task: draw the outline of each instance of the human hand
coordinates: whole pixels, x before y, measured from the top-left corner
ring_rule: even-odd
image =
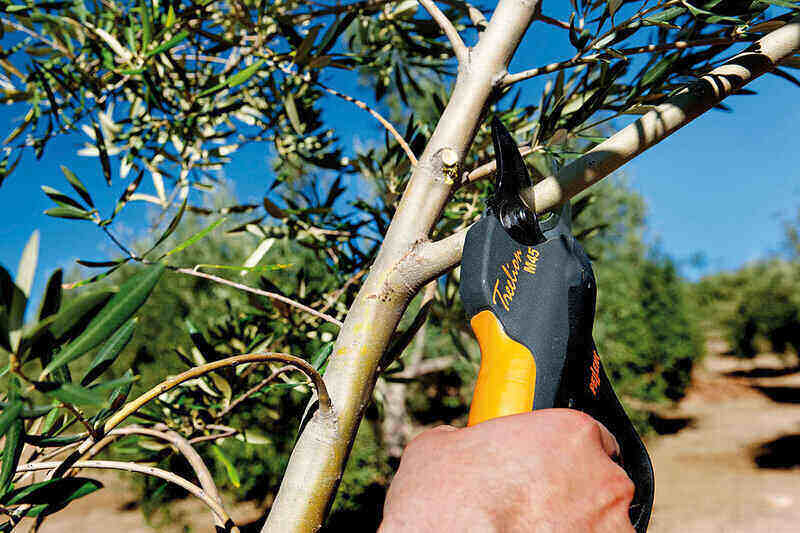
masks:
[[[378,533],[426,532],[537,533],[626,533],[634,531],[629,519],[628,508],[634,493],[634,486],[623,469],[611,459],[619,453],[618,443],[605,427],[584,413],[567,409],[546,409],[494,419],[463,429],[441,426],[425,432],[413,440],[406,448],[384,504],[384,518]]]

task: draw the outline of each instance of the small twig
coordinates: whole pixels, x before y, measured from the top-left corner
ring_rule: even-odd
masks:
[[[427,321],[436,291],[436,281],[434,280],[428,283],[424,290],[420,306],[410,326],[404,331],[399,334],[390,345],[381,361],[381,367],[385,369],[393,362],[401,356],[403,352],[409,345],[425,323]]]
[[[234,525],[231,518],[222,506],[198,486],[181,477],[162,469],[130,462],[99,460],[89,460],[75,462],[70,468],[109,469],[127,471],[156,477],[181,487],[204,502],[214,513],[223,524],[232,526],[229,531],[239,531]],[[63,464],[57,461],[18,465],[16,471],[21,472],[28,472],[40,470],[55,470]]]
[[[267,377],[263,379],[256,385],[231,402],[228,406],[215,416],[216,419],[221,419],[241,403],[262,389],[273,381],[282,374],[295,369],[295,367],[291,365],[287,365],[279,368]]]
[[[497,167],[495,158],[469,171],[464,173],[461,181],[461,185],[464,185],[468,183],[491,175],[495,172]],[[538,145],[533,147],[529,144],[517,146],[523,158],[524,157],[538,151],[540,147]]]
[[[417,165],[418,161],[411,148],[403,137],[392,124],[376,111],[363,102],[324,85],[317,81],[313,80],[315,84],[330,94],[331,94],[347,101],[366,111],[382,124],[386,128],[399,144],[406,154],[413,166]]]
[[[141,260],[138,256],[130,251],[111,231],[107,226],[103,226],[102,229],[107,236],[111,239],[113,243],[117,245],[117,247],[131,259],[136,260]]]
[[[320,309],[320,312],[325,312],[332,307],[341,296],[349,287],[351,285],[365,274],[368,270],[364,269],[353,276],[347,280],[341,288],[334,292],[334,294],[329,298],[327,303]]]
[[[502,88],[524,80],[565,69],[598,61],[602,57],[611,55],[604,53],[598,53],[587,56],[575,58],[550,64],[504,76],[501,83]],[[746,37],[733,35],[729,37],[703,39],[694,41],[679,41],[658,45],[651,45],[621,49],[616,51],[625,56],[646,53],[659,52],[672,49],[682,49],[701,46],[711,46],[725,44],[732,44],[739,41],[750,40]]]
[[[254,288],[213,275],[186,268],[176,268],[176,272],[206,279],[244,291],[282,302],[341,327],[343,323],[337,319],[294,300],[279,294]]]
[[[80,411],[74,406],[66,402],[62,402],[59,407],[63,408],[71,413],[86,429],[89,435],[94,438],[98,438],[98,434],[96,430]]]
[[[469,51],[452,22],[438,7],[433,0],[419,0],[419,2],[428,12],[434,20],[440,27],[450,42],[458,62],[465,66],[469,59]]]
[[[240,432],[236,429],[230,428],[229,430],[219,433],[197,437],[191,439],[188,441],[192,444],[196,444],[200,443],[230,437]]]
[[[280,361],[291,365],[305,373],[311,380],[317,393],[321,413],[326,416],[331,416],[334,412],[328,392],[322,377],[318,371],[306,361],[300,358],[289,354],[270,352],[238,355],[198,366],[188,370],[176,376],[171,377],[126,404],[105,423],[103,428],[105,433],[109,432],[125,419],[151,400],[186,381],[218,369],[248,363],[274,361]]]
[[[566,22],[545,15],[540,12],[536,15],[535,19],[553,26],[560,27],[558,28],[569,30],[570,28],[570,24]]]

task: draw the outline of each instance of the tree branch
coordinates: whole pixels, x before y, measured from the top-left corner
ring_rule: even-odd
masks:
[[[111,469],[143,474],[159,478],[179,486],[183,488],[206,504],[224,525],[226,531],[237,532],[239,531],[228,514],[221,505],[207,494],[199,487],[183,478],[165,470],[154,467],[128,462],[101,460],[89,460],[75,462],[70,468]],[[17,466],[17,472],[28,472],[40,470],[55,470],[62,466],[62,462],[55,461],[51,462],[44,462],[25,464]]]
[[[310,80],[325,91],[344,100],[349,102],[366,111],[382,124],[395,139],[404,151],[409,159],[412,165],[416,166],[418,161],[411,148],[403,137],[390,122],[364,102],[356,99],[324,85],[316,81]]]
[[[461,182],[461,185],[487,177],[494,174],[496,170],[496,160],[494,159],[476,167],[472,170],[463,174]],[[522,156],[525,157],[539,150],[540,146],[532,146],[528,144],[517,146]]]
[[[547,16],[540,12],[536,15],[535,19],[550,25],[563,29],[570,30],[570,24],[566,22]]]
[[[244,291],[282,302],[299,309],[305,312],[341,327],[343,323],[335,318],[282,295],[275,293],[257,289],[213,275],[186,268],[177,268],[175,271],[183,274],[206,279]]]
[[[722,45],[751,40],[752,38],[740,35],[734,35],[727,37],[701,39],[693,41],[679,41],[657,45],[649,45],[615,50],[625,56],[647,53],[658,52],[674,49],[684,49],[694,47]],[[558,62],[512,74],[505,75],[501,86],[506,87],[523,80],[561,70],[595,62],[603,58],[614,57],[607,53],[598,53],[587,56],[574,58]]]
[[[562,169],[556,177],[549,177],[521,193],[527,204],[536,206],[537,212],[547,211],[559,205],[609,174],[627,162],[673,133],[713,107],[726,97],[754,79],[775,68],[781,60],[793,54],[800,46],[800,17],[795,17],[789,23],[765,36],[724,64],[716,68],[669,99]]]
[[[230,437],[240,432],[234,428],[233,428],[216,424],[207,424],[206,428],[220,431],[220,433],[195,437],[189,440],[190,444],[195,444],[207,441]]]
[[[215,416],[216,419],[221,419],[241,403],[268,385],[278,377],[284,373],[296,369],[292,365],[287,365],[276,370],[267,377],[263,379],[256,385],[231,402],[228,406]]]
[[[92,458],[114,441],[123,436],[132,435],[141,435],[153,437],[170,443],[182,454],[194,471],[203,490],[208,496],[221,505],[222,500],[213,478],[204,461],[188,440],[178,433],[170,429],[164,424],[160,424],[154,428],[135,426],[130,426],[115,429],[109,432],[100,440],[95,443],[86,455]],[[224,527],[225,523],[214,513],[215,520],[218,527]]]
[[[440,27],[450,42],[459,64],[466,65],[469,60],[469,51],[452,22],[447,17],[438,7],[433,0],[419,0],[419,2],[428,12],[434,20]]]
[[[386,286],[395,288],[390,290],[397,290],[398,287],[407,290],[413,290],[438,277],[458,265],[460,261],[466,235],[471,225],[461,229],[438,241],[424,241],[420,243],[398,262],[396,267],[386,278]]]
[[[306,374],[312,382],[317,394],[321,414],[327,419],[334,418],[334,413],[332,403],[322,376],[306,361],[298,357],[282,353],[269,352],[239,355],[223,359],[195,367],[168,379],[152,388],[135,399],[125,404],[120,410],[107,420],[103,427],[104,433],[109,431],[152,399],[170,390],[184,382],[218,369],[256,362],[279,361],[284,362],[296,368]]]

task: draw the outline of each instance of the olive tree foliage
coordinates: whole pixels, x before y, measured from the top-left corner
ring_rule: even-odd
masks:
[[[574,0],[568,20],[554,18],[540,1],[502,0],[495,6],[456,2],[368,0],[337,5],[286,1],[2,2],[2,100],[20,112],[0,153],[0,179],[10,179],[23,150],[45,158],[50,139],[80,129],[88,136],[80,154],[98,157],[98,171],[119,194],[115,205],[97,205],[83,180],[65,167],[63,176],[75,194],[44,186],[54,205],[46,214],[93,224],[120,248],[120,256],[81,263],[102,271],[65,289],[90,289],[76,298],[81,310],[61,308],[61,275],[52,277],[38,321],[22,325],[36,238],[25,249],[16,280],[3,273],[2,348],[9,353],[9,383],[0,429],[7,436],[0,480],[0,505],[10,510],[9,530],[27,514],[41,519],[98,485],[70,474],[77,468],[116,468],[159,477],[191,492],[210,508],[218,529],[234,530],[205,462],[192,445],[237,434],[237,430],[196,415],[184,406],[207,404],[212,419],[261,384],[295,368],[307,377],[286,384],[315,391],[301,422],[301,430],[264,531],[315,531],[325,519],[378,375],[390,368],[425,322],[431,298],[453,300],[464,232],[480,213],[493,169],[486,118],[497,114],[517,136],[537,181],[522,196],[539,213],[558,206],[720,102],[766,71],[798,83],[786,69],[797,67],[800,30],[795,3],[788,1]],[[133,375],[95,383],[131,337],[139,308],[162,276],[192,276],[247,292],[271,319],[258,324],[231,323],[230,347],[212,350],[198,337],[186,371],[128,399]],[[252,142],[268,142],[274,151],[274,182],[260,203],[209,207],[202,199],[235,149]],[[93,460],[110,441],[130,434],[161,440],[181,451],[197,480],[132,462]],[[183,252],[214,229],[236,221],[228,232],[253,234],[258,242],[243,264],[212,266],[182,263]],[[270,281],[270,267],[258,265],[276,241],[303,248],[332,284],[315,286],[300,276],[289,294]],[[142,250],[120,241],[114,230],[115,217],[137,201],[157,205],[168,222]],[[384,141],[356,147],[336,136],[337,124],[323,113],[326,98],[338,100],[382,124]],[[575,50],[547,64],[510,74],[507,67],[525,33],[533,40],[546,25]],[[189,211],[208,216],[208,226],[174,247],[164,246]],[[520,102],[514,85],[542,75],[550,78],[537,102]],[[139,270],[116,291],[95,283],[126,264]],[[346,76],[368,80],[371,94],[348,95],[332,84]],[[597,134],[598,126],[632,115],[638,119],[608,138]],[[45,446],[54,443],[74,450],[65,461],[45,461]],[[262,274],[249,285],[231,279],[236,271]],[[384,99],[393,104],[392,122],[375,109]],[[259,382],[251,382],[256,365],[273,365]],[[34,470],[48,471],[46,481],[25,485]],[[79,383],[71,374],[97,351]],[[291,324],[277,333],[263,330],[278,318]],[[349,174],[372,191],[342,186]],[[424,286],[422,302],[408,306]],[[402,321],[406,308],[418,313]],[[122,425],[135,416],[142,424]],[[152,194],[139,188],[149,180]]]

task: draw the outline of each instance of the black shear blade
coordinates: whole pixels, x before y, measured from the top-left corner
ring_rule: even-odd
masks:
[[[498,218],[502,226],[513,239],[522,244],[533,245],[543,242],[545,238],[539,225],[537,216],[534,209],[529,209],[522,200],[519,193],[523,189],[531,186],[532,182],[522,156],[513,137],[500,120],[495,117],[492,121],[491,128],[497,166],[496,177],[496,188],[494,194],[488,199],[488,204],[492,211]]]

